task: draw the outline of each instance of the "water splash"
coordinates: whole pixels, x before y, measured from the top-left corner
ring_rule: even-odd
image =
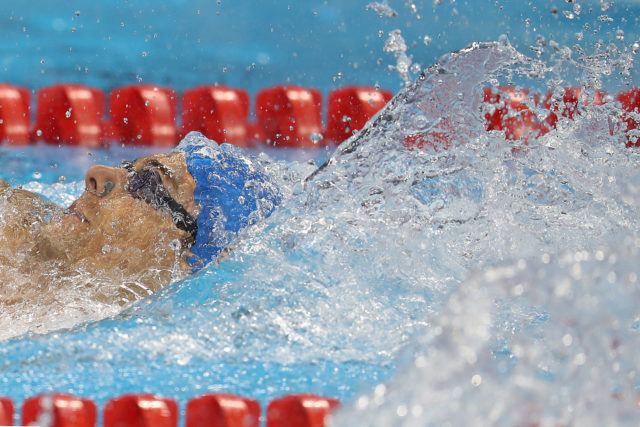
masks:
[[[481,95],[484,85],[506,78],[537,79],[547,66],[524,56],[505,41],[477,44],[444,57],[390,103],[364,130],[342,145],[328,163],[303,181],[308,164],[293,172],[263,157],[266,167],[283,174],[286,200],[276,212],[259,226],[244,232],[227,259],[169,287],[117,317],[62,333],[11,340],[0,347],[0,360],[12,361],[0,366],[0,372],[11,395],[21,397],[35,390],[54,388],[104,398],[136,388],[185,398],[191,393],[223,389],[265,399],[288,392],[306,390],[346,397],[352,395],[364,378],[376,383],[389,373],[402,349],[430,326],[472,270],[488,268],[513,257],[532,258],[605,245],[613,235],[638,233],[639,204],[635,195],[639,157],[609,134],[607,108],[586,109],[576,120],[517,150],[498,133],[485,132]],[[426,143],[422,150],[407,144],[407,138],[419,134]],[[126,381],[113,380],[109,373],[127,371]]]
[[[398,16],[398,13],[392,8],[390,6],[386,0],[381,2],[373,2],[369,3],[366,7],[367,10],[371,10],[378,14],[378,16],[382,17],[386,17],[390,18]]]
[[[640,344],[638,305],[640,298],[639,269],[640,239],[627,239],[619,246],[565,253],[559,256],[544,255],[536,259],[493,268],[476,275],[451,296],[441,312],[431,318],[429,331],[412,345],[403,371],[388,386],[376,388],[376,392],[360,396],[354,405],[335,418],[334,426],[435,426],[439,425],[502,426],[550,426],[565,425],[598,426],[606,425],[636,426],[639,418],[638,407],[640,400],[638,369],[640,357],[636,350]]]
[[[396,60],[395,68],[403,81],[407,86],[411,81],[410,74],[412,59],[407,54],[407,46],[400,29],[397,29],[390,32],[384,46],[384,51],[393,54]]]

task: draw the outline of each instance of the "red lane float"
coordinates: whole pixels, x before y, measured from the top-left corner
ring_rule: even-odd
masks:
[[[96,424],[96,417],[97,409],[95,404],[90,400],[76,397],[64,394],[52,394],[50,395],[41,395],[26,400],[23,405],[22,414],[22,424],[27,425],[46,425],[50,427],[94,427]]]
[[[177,404],[174,400],[163,398],[148,394],[129,394],[109,401],[104,408],[104,427],[177,427],[178,411]]]
[[[617,100],[621,103],[622,107],[625,112],[622,116],[623,126],[627,137],[627,141],[626,145],[630,147],[636,147],[640,146],[640,89],[636,88],[622,92],[617,96]]]
[[[493,106],[493,111],[485,113],[485,118],[487,122],[486,130],[491,131],[504,131],[506,140],[522,140],[526,143],[529,138],[536,138],[549,132],[549,128],[545,125],[527,105],[527,101],[530,100],[528,90],[515,88],[510,86],[503,86],[496,88],[485,88],[483,94],[483,103]]]
[[[175,145],[178,139],[178,133],[176,125],[176,115],[177,97],[175,92],[171,89],[150,85],[131,85],[114,90],[110,95],[111,138],[125,144],[164,146],[171,147]]]
[[[258,402],[254,400],[228,394],[210,394],[195,398],[189,401],[187,405],[186,416],[186,427],[258,427],[260,419],[260,406]]]
[[[352,136],[354,132],[362,129],[369,119],[370,119],[381,109],[386,105],[393,96],[391,92],[370,87],[352,86],[348,86],[331,92],[329,96],[328,109],[328,118],[325,138],[336,143],[340,143]]]
[[[447,118],[443,118],[433,129],[427,132],[412,134],[405,136],[403,142],[404,146],[410,150],[416,150],[427,149],[438,152],[448,150],[452,144],[460,144],[462,141],[462,133],[459,128],[452,123],[451,119]]]
[[[244,147],[249,145],[251,136],[248,125],[249,104],[250,104],[248,93],[243,90],[231,88],[224,86],[202,86],[185,91],[183,98],[183,134],[193,131],[199,131],[209,138],[221,143],[225,142]]]
[[[0,426],[9,426],[13,425],[14,408],[11,400],[7,398],[0,397]]]
[[[335,399],[325,398],[310,394],[299,394],[297,395],[290,395],[271,401],[268,406],[267,413],[267,427],[324,427],[327,415],[339,406],[339,401]]]
[[[322,98],[319,90],[295,86],[276,86],[259,92],[256,101],[256,115],[259,128],[264,133],[263,137],[269,143],[276,146],[301,148],[308,147],[317,147],[322,137],[321,108]]]
[[[51,144],[80,145],[90,147],[96,147],[102,145],[103,129],[102,123],[103,119],[105,98],[103,93],[99,89],[77,84],[63,84],[43,88],[38,92],[37,103],[38,107],[35,126],[36,134],[33,139],[39,139]]]
[[[590,101],[584,92],[583,88],[579,87],[565,87],[561,101],[562,105],[558,102],[554,102],[553,105],[551,100],[552,94],[549,92],[541,103],[543,107],[551,111],[544,121],[551,128],[555,128],[558,121],[558,112],[563,117],[572,120],[581,115],[583,110],[590,105]],[[602,91],[596,91],[591,104],[597,106],[604,105],[605,101],[606,93]],[[540,103],[536,98],[536,104]]]
[[[8,142],[12,145],[19,145],[28,144],[30,140],[30,122],[31,118],[30,107],[30,94],[28,89],[4,84],[0,84],[0,139]]]
[[[248,123],[249,97],[245,91],[216,85],[188,89],[184,95],[183,132],[197,130],[218,141],[246,147],[258,139],[277,146],[290,147],[316,147],[331,141],[339,143],[361,128],[392,97],[390,92],[369,87],[349,86],[330,93],[326,130],[321,125],[321,96],[318,90],[294,86],[277,86],[259,92],[256,102],[257,123]],[[29,138],[54,143],[95,147],[105,141],[116,140],[126,144],[151,145],[171,147],[177,143],[179,135],[176,124],[177,97],[173,90],[150,85],[133,85],[114,90],[111,94],[110,122],[103,123],[104,95],[97,89],[81,85],[67,84],[50,86],[39,91],[35,128],[30,129],[30,94],[26,89],[0,83],[0,138],[14,145],[29,143]],[[528,90],[507,86],[484,89],[483,101],[489,108],[485,111],[486,129],[504,131],[506,140],[521,140],[526,144],[528,140],[545,134],[557,126],[559,118],[575,119],[589,105],[602,105],[608,99],[603,91],[596,91],[593,97],[587,97],[582,87],[566,87],[561,99],[553,99],[551,94],[530,94]],[[629,146],[640,146],[640,89],[634,88],[614,96],[622,107],[621,124]],[[406,136],[403,144],[409,149],[432,148],[436,150],[449,148],[457,127],[445,118],[432,132]],[[535,114],[541,110],[548,110],[544,118]]]

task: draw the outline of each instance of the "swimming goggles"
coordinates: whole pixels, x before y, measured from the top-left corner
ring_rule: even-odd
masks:
[[[150,161],[139,171],[135,169],[133,162],[125,161],[121,166],[128,171],[128,181],[124,189],[133,197],[143,201],[156,209],[165,209],[170,212],[174,223],[178,228],[187,232],[195,240],[197,232],[197,221],[184,207],[171,196],[162,183],[162,179],[157,170],[167,170],[167,167],[156,161]]]

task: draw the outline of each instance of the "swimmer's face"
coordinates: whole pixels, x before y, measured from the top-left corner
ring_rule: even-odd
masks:
[[[184,257],[193,237],[184,226],[176,225],[175,214],[171,209],[145,197],[140,197],[140,192],[155,195],[160,190],[165,200],[173,199],[176,203],[171,206],[181,205],[188,214],[196,216],[194,197],[195,181],[188,171],[184,155],[180,153],[168,153],[141,158],[122,167],[93,166],[87,171],[85,179],[86,190],[60,218],[55,218],[44,227],[45,243],[39,246],[40,255],[48,259],[61,258],[73,262],[102,269],[118,269],[125,273],[152,271],[162,274],[177,269],[188,269]],[[150,192],[148,180],[149,175],[154,181]],[[138,195],[134,190],[140,188]]]

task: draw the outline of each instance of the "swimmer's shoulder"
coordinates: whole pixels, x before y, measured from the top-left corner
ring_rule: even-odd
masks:
[[[45,200],[38,195],[29,191],[18,188],[13,188],[4,181],[0,179],[0,212],[3,226],[1,232],[6,234],[11,228],[16,227],[20,229],[26,230],[43,223],[46,219],[62,212],[62,208]]]

